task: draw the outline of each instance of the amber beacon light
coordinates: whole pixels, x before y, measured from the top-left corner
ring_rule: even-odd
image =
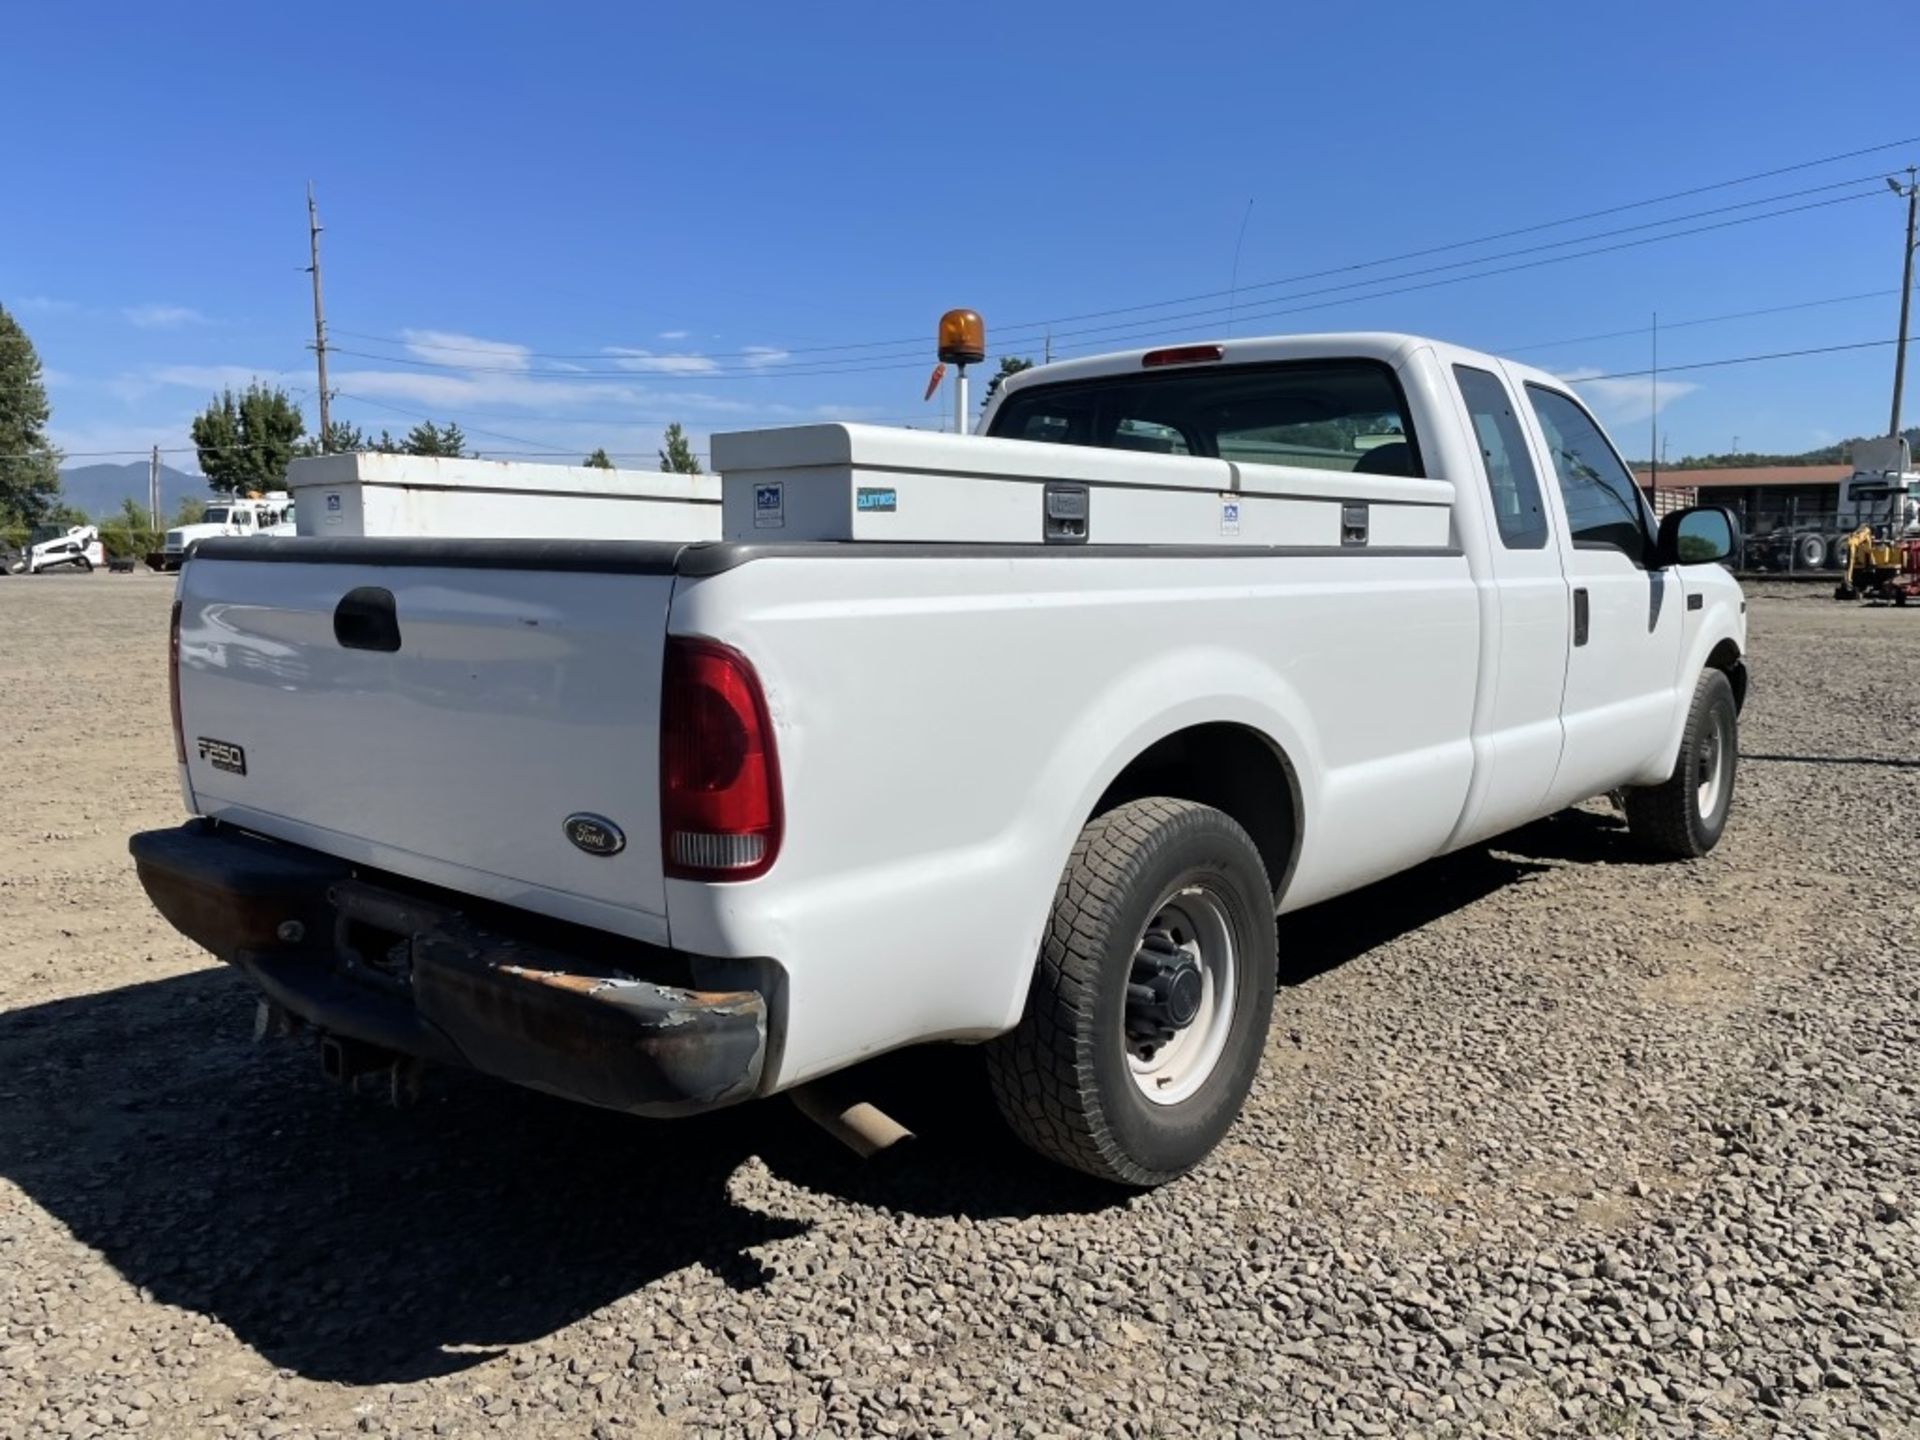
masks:
[[[987,355],[984,320],[975,310],[961,308],[947,311],[941,317],[938,328],[937,348],[940,364],[955,366],[955,434],[965,434],[967,430],[968,410],[966,366],[984,361]]]

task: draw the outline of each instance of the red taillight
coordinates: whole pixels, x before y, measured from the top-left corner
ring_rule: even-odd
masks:
[[[1142,358],[1142,365],[1147,368],[1219,361],[1224,357],[1224,346],[1219,344],[1202,344],[1147,351]]]
[[[174,599],[171,608],[169,635],[168,672],[170,713],[178,763],[184,766],[187,762],[181,708],[180,679],[180,637],[182,606],[180,599]]]
[[[714,641],[669,637],[666,651],[661,724],[661,806],[664,868],[668,876],[701,881],[745,880],[764,875],[776,859],[782,834],[781,800],[774,737],[762,690],[751,664],[739,653]]]

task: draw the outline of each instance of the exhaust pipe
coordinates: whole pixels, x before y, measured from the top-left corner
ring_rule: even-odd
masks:
[[[863,1159],[869,1159],[903,1141],[914,1138],[912,1132],[870,1102],[854,1100],[838,1090],[826,1079],[799,1086],[788,1092],[793,1103],[800,1112]]]

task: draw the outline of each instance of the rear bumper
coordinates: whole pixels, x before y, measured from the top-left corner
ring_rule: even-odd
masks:
[[[151,570],[163,573],[177,572],[183,564],[183,552],[160,550],[146,553],[145,563]]]
[[[370,881],[332,857],[199,820],[175,829],[135,834],[129,844],[142,884],[160,912],[182,933],[246,973],[268,998],[322,1031],[398,1054],[466,1068],[596,1106],[656,1117],[694,1113],[747,1099],[758,1091],[767,1052],[767,1004],[757,991],[703,991],[637,977],[635,972],[676,973],[684,966],[673,953],[608,939],[551,946],[444,902]]]

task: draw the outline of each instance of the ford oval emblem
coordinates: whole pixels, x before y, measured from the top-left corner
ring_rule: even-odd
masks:
[[[578,849],[590,855],[609,858],[621,852],[626,845],[626,837],[618,825],[603,816],[582,812],[567,816],[563,827],[568,840]]]

